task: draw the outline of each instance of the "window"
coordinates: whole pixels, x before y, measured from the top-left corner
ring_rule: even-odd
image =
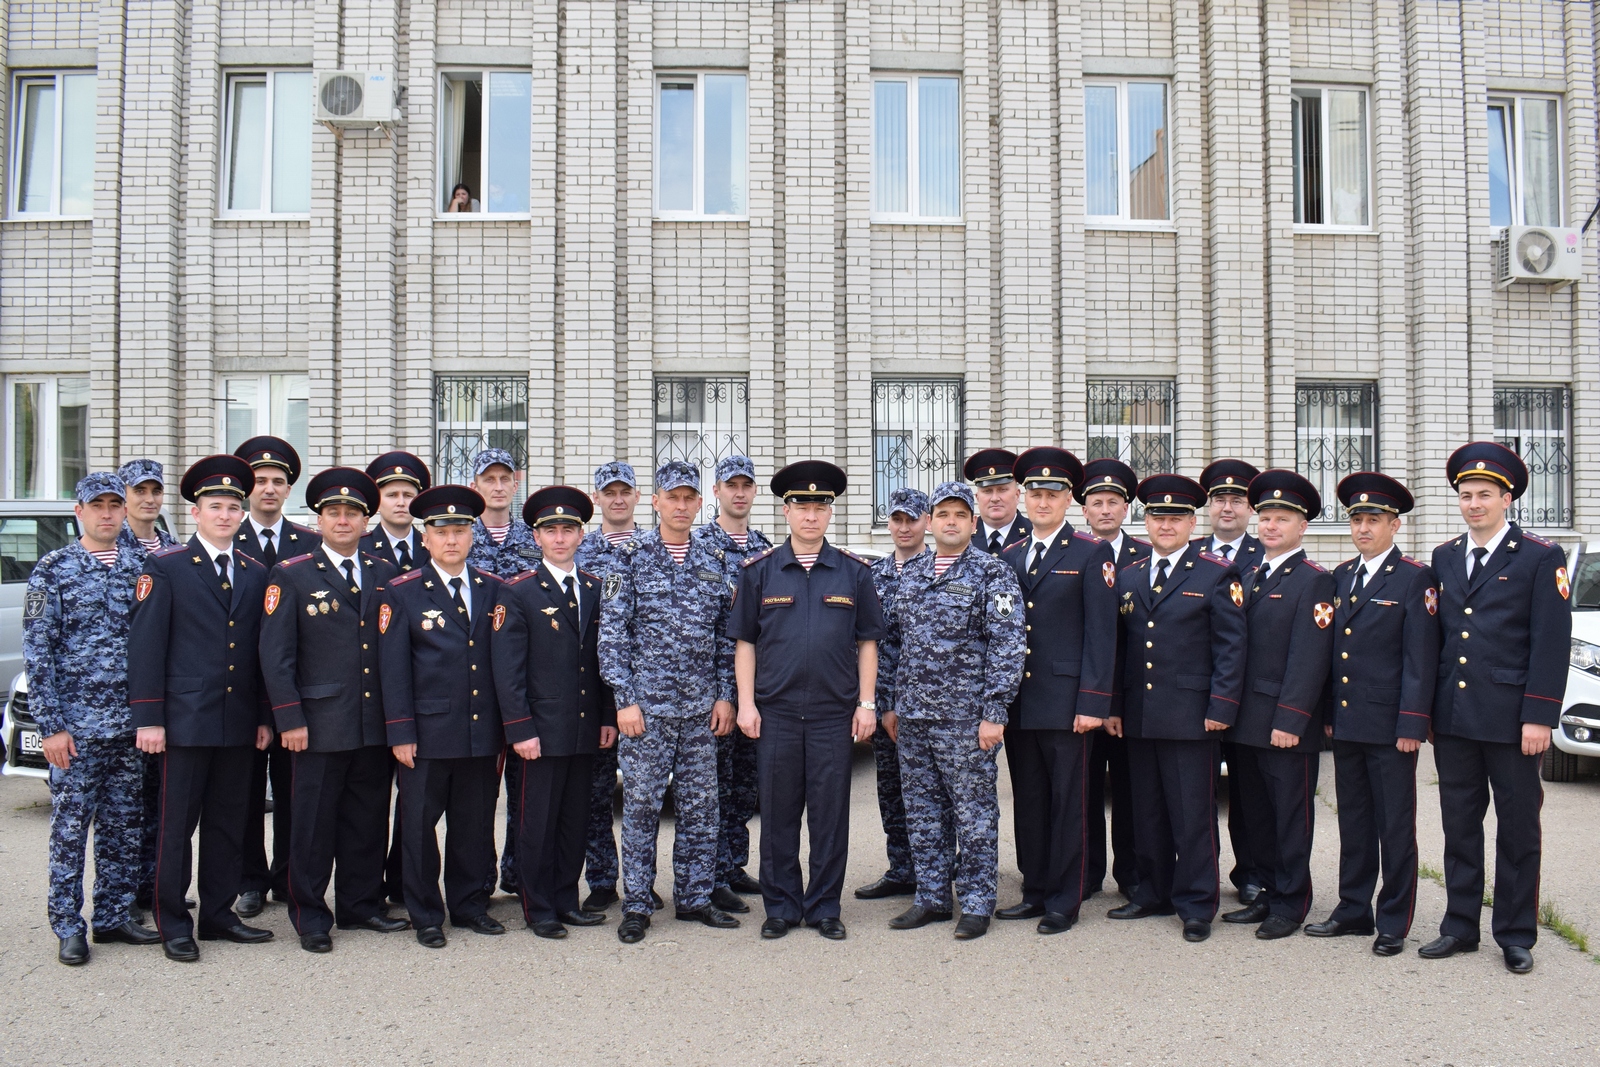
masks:
[[[1085,212],[1091,222],[1156,221],[1169,219],[1169,151],[1167,117],[1167,85],[1162,82],[1095,82],[1085,85]]]
[[[272,214],[307,214],[310,210],[312,124],[312,73],[306,70],[232,74],[227,78],[222,201],[223,214],[251,215]]]
[[[877,78],[874,82],[872,168],[872,214],[877,221],[961,221],[961,124],[959,79],[953,76],[907,76]]]
[[[16,81],[15,104],[12,214],[20,216],[88,217],[93,215],[96,123],[96,74],[89,72],[22,77]]]
[[[964,387],[960,379],[874,379],[873,386],[874,477],[873,484],[873,523],[878,526],[887,526],[890,494],[896,489],[909,486],[931,492],[939,483],[959,479],[963,453]]]
[[[1376,461],[1376,385],[1372,383],[1298,383],[1296,389],[1296,470],[1316,486],[1324,502],[1321,514],[1308,517],[1313,521],[1341,521],[1347,517],[1337,499],[1337,483],[1350,473],[1374,470]]]
[[[88,452],[90,387],[88,376],[12,376],[7,380],[6,417],[10,458],[6,475],[6,497],[22,499],[72,499],[77,482],[88,473]]]
[[[288,442],[304,459],[308,452],[308,376],[301,374],[257,374],[225,377],[221,384],[221,424],[223,431],[222,449],[230,453],[249,438],[260,435],[277,436]]]
[[[698,522],[714,521],[717,511],[711,488],[715,481],[715,463],[729,455],[747,454],[748,384],[744,377],[658,377],[655,382],[655,467],[671,460],[684,460],[700,468],[704,502]]]
[[[80,535],[75,516],[70,515],[8,516],[0,519],[0,584],[19,584],[27,582],[39,560],[50,552],[63,547]]]
[[[658,79],[656,215],[666,218],[744,217],[747,213],[747,77],[743,74],[667,74]]]
[[[1156,473],[1168,473],[1174,470],[1176,456],[1174,419],[1176,383],[1171,379],[1149,380],[1098,379],[1088,383],[1086,460],[1113,458],[1128,464],[1140,479]],[[1131,518],[1143,518],[1143,505],[1133,501]]]
[[[529,393],[527,377],[439,377],[435,381],[436,457],[435,484],[469,484],[474,477],[473,464],[478,453],[487,447],[507,450],[516,462],[518,483],[515,499],[519,504],[529,493],[525,472],[528,456],[528,421]]]
[[[484,72],[451,72],[441,75],[441,170],[440,211],[447,214],[485,212],[495,214],[525,215],[529,212],[531,181],[531,73],[527,71],[492,71]],[[453,204],[456,188],[466,186],[465,204]]]
[[[1294,222],[1302,225],[1361,228],[1370,226],[1367,95],[1366,89],[1295,87],[1292,92],[1292,128],[1294,163]]]
[[[1562,225],[1560,100],[1550,96],[1491,97],[1487,108],[1490,217],[1491,226],[1538,225]]]
[[[1529,489],[1513,506],[1510,518],[1520,524],[1541,528],[1568,528],[1572,527],[1573,473],[1571,433],[1571,390],[1565,386],[1499,387],[1494,390],[1494,439],[1518,454],[1529,469]]]

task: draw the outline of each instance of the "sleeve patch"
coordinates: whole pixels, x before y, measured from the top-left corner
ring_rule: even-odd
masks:
[[[1102,564],[1102,575],[1106,585],[1111,588],[1115,588],[1117,573],[1114,563],[1110,562],[1106,562]]]
[[[1557,589],[1564,600],[1570,598],[1570,584],[1568,574],[1565,567],[1558,567],[1555,573],[1555,576]]]
[[[1243,607],[1244,602],[1243,589],[1242,584],[1236,580],[1230,583],[1229,588],[1229,594],[1231,599],[1237,607]]]
[[[148,597],[153,588],[153,577],[148,574],[142,574],[139,578],[136,587],[136,599],[141,602]]]
[[[606,577],[603,583],[601,596],[603,600],[608,601],[613,599],[619,594],[621,587],[621,577],[615,574],[611,574]]]
[[[506,616],[506,609],[504,604],[496,605],[492,616],[493,626],[493,630],[497,632],[503,627]]]
[[[1314,605],[1313,612],[1314,620],[1318,628],[1325,629],[1329,627],[1333,620],[1334,609],[1332,603],[1320,602]]]
[[[267,615],[272,615],[281,602],[282,592],[280,585],[269,585],[265,593],[264,604],[264,609]]]
[[[378,624],[380,635],[386,633],[392,619],[392,606],[386,603],[380,605],[378,620]]]
[[[31,590],[26,593],[24,619],[37,619],[43,616],[46,603],[46,595],[43,591]]]
[[[1439,602],[1438,592],[1436,588],[1429,587],[1424,590],[1424,602],[1426,610],[1430,616],[1437,615]]]

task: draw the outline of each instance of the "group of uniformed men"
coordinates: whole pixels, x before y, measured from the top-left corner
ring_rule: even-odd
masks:
[[[1205,941],[1219,907],[1217,776],[1225,759],[1239,909],[1222,915],[1268,941],[1295,933],[1308,918],[1319,752],[1332,739],[1341,844],[1339,906],[1310,936],[1371,935],[1376,955],[1400,953],[1415,910],[1416,759],[1424,739],[1436,745],[1450,905],[1425,958],[1477,949],[1484,874],[1483,820],[1492,789],[1499,823],[1492,932],[1513,972],[1532,968],[1540,855],[1538,763],[1560,711],[1571,620],[1562,551],[1506,520],[1528,477],[1516,454],[1488,441],[1463,445],[1446,466],[1468,530],[1419,563],[1393,544],[1413,496],[1385,474],[1353,473],[1337,487],[1358,554],[1331,572],[1308,558],[1301,542],[1324,502],[1303,476],[1224,458],[1192,480],[1046,448],[980,451],[932,494],[904,487],[888,499],[893,552],[870,564],[825,536],[846,474],[828,462],[793,462],[770,479],[790,531],[778,546],[749,526],[757,470],[741,455],[716,465],[717,519],[694,528],[703,503],[698,467],[668,461],[653,476],[656,529],[636,529],[637,477],[623,461],[596,470],[592,495],[566,485],[538,489],[515,516],[516,461],[494,447],[477,456],[472,485],[433,485],[424,462],[404,451],[316,474],[304,490],[316,531],[282,516],[301,463],[286,441],[264,436],[190,466],[180,484],[196,533],[178,544],[158,525],[164,472],[147,459],[78,483],[79,540],[41,559],[28,584],[24,646],[32,706],[52,769],[49,917],[67,965],[89,960],[82,887],[87,829],[95,827],[94,942],[161,943],[171,960],[198,960],[198,940],[269,941],[271,932],[244,923],[280,899],[306,951],[329,952],[332,929],[414,930],[422,946],[444,947],[443,925],[501,935],[487,908],[496,884],[519,897],[527,927],[546,939],[599,923],[620,898],[622,942],[641,941],[664,902],[655,891],[658,827],[669,787],[674,800],[673,901],[676,918],[730,929],[759,892],[769,940],[803,924],[841,940],[852,744],[871,739],[889,866],[858,898],[912,897],[895,930],[955,919],[956,939],[982,937],[993,918],[1036,919],[1040,935],[1069,931],[1107,874],[1106,790],[1111,796],[1111,874],[1126,899],[1111,919],[1177,915],[1185,940]],[[997,911],[1000,749],[1010,772],[1021,902]],[[750,877],[748,821],[762,813],[759,879]],[[508,822],[497,870],[493,822],[503,779]],[[1132,501],[1143,504],[1148,543],[1122,529]],[[613,808],[618,767],[623,781],[620,881]],[[263,833],[269,781],[274,829],[269,859]],[[809,871],[799,865],[802,815],[809,829]],[[1193,537],[1200,509],[1210,510],[1210,536]],[[1066,520],[1075,499],[1089,529]]]

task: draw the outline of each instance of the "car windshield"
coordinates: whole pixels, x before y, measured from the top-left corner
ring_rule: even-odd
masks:
[[[65,545],[77,536],[76,518],[71,515],[52,515],[48,516],[8,516],[0,519],[0,580],[3,584],[26,583],[39,559],[47,553]]]
[[[1594,551],[1586,548],[1580,557],[1572,580],[1573,592],[1573,606],[1575,610],[1600,610],[1600,551]]]

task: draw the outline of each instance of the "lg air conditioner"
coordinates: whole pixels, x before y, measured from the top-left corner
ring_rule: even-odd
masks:
[[[1558,287],[1582,280],[1582,234],[1577,229],[1540,226],[1516,226],[1503,229],[1494,247],[1497,288],[1505,288],[1516,282],[1533,282]]]
[[[393,124],[399,120],[398,98],[393,74],[381,71],[318,71],[315,104],[315,120],[332,126],[369,128]]]

